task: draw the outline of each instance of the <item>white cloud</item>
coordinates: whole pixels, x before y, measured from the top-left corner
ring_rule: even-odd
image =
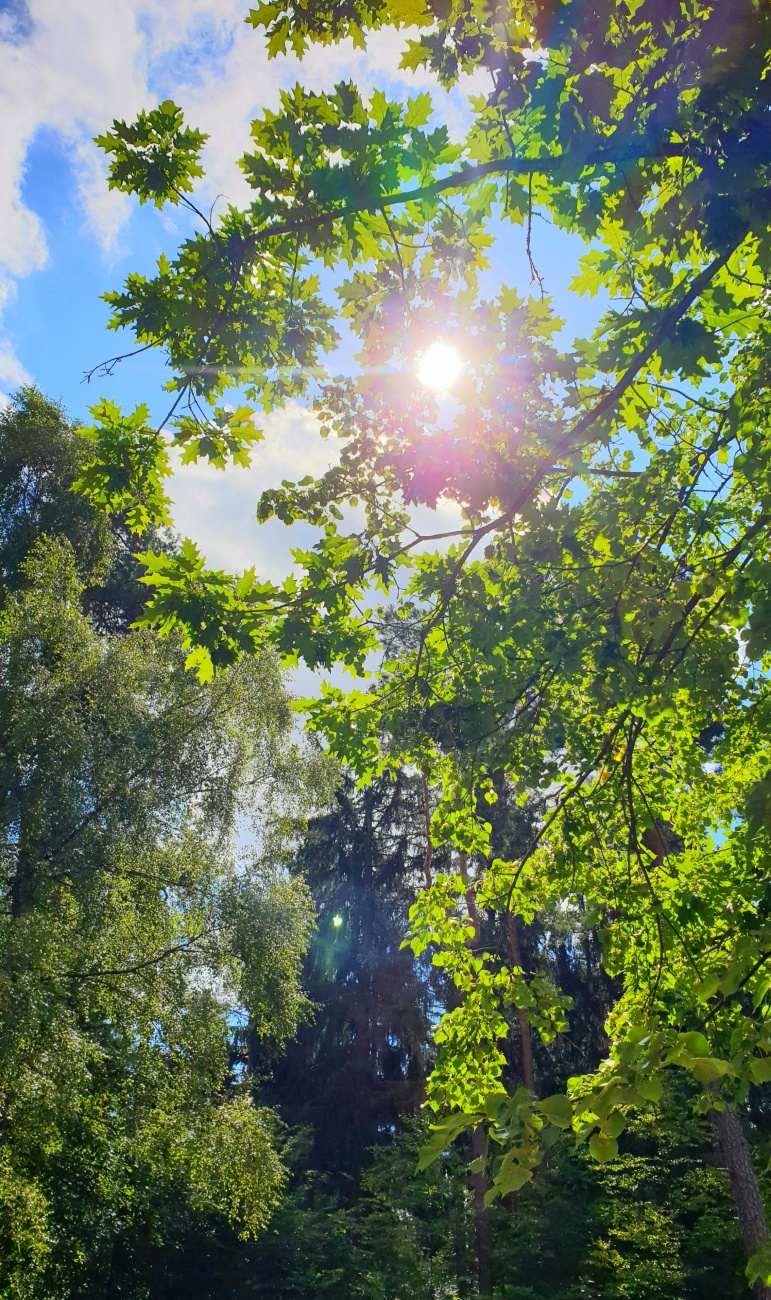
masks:
[[[397,66],[405,34],[380,31],[367,51],[356,51],[349,45],[310,48],[302,64],[295,57],[267,60],[262,36],[244,23],[245,0],[53,0],[18,0],[0,16],[0,112],[4,128],[0,144],[0,272],[17,279],[44,268],[48,256],[45,231],[39,217],[23,205],[22,194],[27,153],[39,130],[54,130],[70,150],[82,214],[103,250],[114,249],[132,202],[106,189],[104,160],[90,140],[116,117],[129,118],[167,95],[181,103],[191,121],[212,135],[206,157],[208,175],[203,191],[209,202],[221,193],[232,202],[246,201],[249,191],[235,161],[248,146],[250,121],[265,106],[276,104],[279,88],[300,80],[319,89],[329,89],[340,79],[355,79],[366,91],[386,79],[414,89],[437,86],[427,73],[400,73]],[[457,135],[465,123],[465,94],[438,92],[442,115]]]
[[[10,391],[26,383],[30,383],[32,378],[21,364],[11,348],[0,339],[0,384]],[[0,390],[0,401],[4,406],[7,402],[7,394]]]
[[[20,385],[31,381],[31,377],[21,364],[8,343],[0,335],[0,385],[10,390]],[[0,269],[0,313],[5,304],[13,297],[16,288],[15,281]],[[7,399],[0,388],[0,406],[5,405]]]
[[[175,528],[196,541],[211,566],[233,572],[256,566],[259,577],[276,581],[283,577],[291,566],[290,549],[312,544],[317,532],[305,526],[288,528],[277,520],[258,526],[255,515],[257,501],[262,491],[280,485],[282,480],[296,481],[308,474],[318,476],[337,460],[339,445],[335,440],[321,440],[315,416],[305,408],[291,403],[285,410],[268,415],[263,422],[265,440],[255,446],[250,468],[231,467],[225,473],[202,463],[177,468],[171,487]]]
[[[141,42],[132,5],[120,0],[105,4],[90,0],[30,0],[27,22],[13,41],[0,42],[0,115],[4,124],[0,150],[0,276],[19,278],[45,267],[48,255],[45,233],[40,219],[22,203],[22,189],[28,150],[40,129],[53,129],[73,148],[75,166],[82,180],[81,189],[92,221],[97,215],[90,195],[96,189],[87,177],[88,165],[84,144],[110,118],[113,106],[132,114],[143,99],[145,88],[137,69]],[[111,223],[99,213],[99,231],[105,232]],[[0,343],[7,355],[9,343]]]
[[[73,166],[77,180],[78,197],[90,231],[105,252],[114,252],[119,244],[119,237],[131,211],[132,201],[129,196],[107,188],[107,167],[104,157],[91,140],[83,140],[75,144],[72,151]]]
[[[267,60],[262,36],[244,23],[245,0],[27,0],[16,0],[13,10],[4,9],[0,29],[0,278],[0,313],[18,280],[45,267],[49,255],[43,222],[23,204],[23,187],[29,150],[40,130],[55,131],[70,154],[81,217],[99,249],[114,252],[135,201],[107,189],[105,160],[91,140],[116,118],[129,119],[169,95],[182,105],[189,121],[210,134],[201,199],[209,205],[221,193],[230,202],[248,202],[249,190],[235,160],[248,148],[250,121],[264,108],[277,104],[280,88],[298,81],[314,89],[331,89],[339,80],[355,80],[367,94],[376,86],[435,91],[442,117],[457,137],[466,125],[465,90],[446,96],[427,73],[403,73],[397,68],[405,34],[381,31],[364,52],[350,46],[311,47],[301,64],[295,57]],[[320,473],[334,457],[335,445],[319,440],[312,415],[293,407],[266,421],[267,441],[256,449],[253,468],[222,473],[201,466],[183,469],[174,480],[178,528],[201,541],[211,563],[233,570],[256,563],[263,575],[277,577],[287,569],[289,546],[309,544],[311,531],[272,524],[259,529],[253,516],[258,492],[285,479]],[[10,388],[29,379],[8,341],[0,335],[0,384]]]

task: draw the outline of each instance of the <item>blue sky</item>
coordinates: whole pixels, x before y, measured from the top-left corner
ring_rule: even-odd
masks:
[[[200,200],[209,204],[219,193],[238,203],[249,193],[234,162],[247,146],[249,122],[263,107],[275,104],[280,87],[298,79],[316,88],[331,88],[337,80],[353,78],[366,90],[378,85],[396,94],[432,88],[438,110],[457,137],[463,130],[468,86],[448,97],[432,87],[429,76],[398,73],[399,35],[380,34],[366,53],[345,46],[312,50],[301,69],[296,59],[266,61],[260,36],[244,24],[245,0],[4,0],[0,0],[0,107],[5,128],[0,143],[0,392],[9,393],[18,383],[33,380],[49,395],[63,400],[74,418],[87,419],[87,406],[102,395],[129,406],[144,400],[160,420],[164,412],[164,359],[149,353],[120,365],[113,376],[83,383],[83,372],[132,343],[106,331],[109,310],[100,296],[121,284],[128,271],[150,271],[161,251],[173,252],[184,229],[177,214],[163,214],[107,190],[103,160],[90,139],[117,117],[129,117],[169,96],[183,107],[190,122],[211,134]],[[220,473],[196,466],[177,475],[173,487],[179,529],[199,541],[213,563],[236,570],[255,563],[264,576],[276,577],[287,568],[289,546],[308,542],[276,525],[260,530],[252,518],[258,491],[283,479],[323,470],[330,458],[330,446],[318,440],[310,413],[296,407],[270,418],[252,469]],[[579,302],[566,292],[581,248],[537,221],[534,230],[535,257],[560,312],[569,317],[571,332],[586,333],[597,313],[597,304]],[[529,279],[522,232],[514,230],[497,247],[493,276],[527,290]]]

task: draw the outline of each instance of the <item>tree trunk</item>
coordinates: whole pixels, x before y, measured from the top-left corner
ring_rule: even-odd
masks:
[[[489,1213],[483,1201],[489,1185],[485,1169],[472,1173],[472,1185],[478,1292],[482,1297],[492,1294],[492,1260]],[[468,944],[473,947],[479,943],[481,935],[480,920],[475,895],[468,876],[468,861],[466,852],[462,850],[459,854],[459,871],[466,885],[466,901],[470,919],[474,928],[474,933]],[[480,1159],[484,1153],[484,1131],[481,1125],[471,1131],[470,1144],[472,1160]]]
[[[531,1032],[528,1015],[525,1008],[517,1008],[517,1017],[520,1040],[521,1072],[522,1084],[532,1092],[535,1092]],[[508,910],[505,915],[506,937],[510,964],[523,970],[518,928],[518,918]]]
[[[719,1159],[728,1172],[731,1190],[746,1255],[748,1259],[760,1245],[769,1238],[769,1234],[764,1205],[758,1181],[752,1164],[750,1151],[737,1111],[727,1108],[719,1112],[712,1109],[709,1113],[715,1132]],[[771,1287],[755,1282],[754,1291],[759,1300],[771,1300]]]
[[[485,1170],[472,1173],[473,1207],[478,1291],[480,1296],[489,1296],[493,1291],[492,1270],[492,1256],[489,1212],[484,1203],[484,1198],[488,1188],[488,1180]],[[479,1159],[484,1154],[484,1134],[481,1126],[473,1130],[470,1137],[470,1143],[472,1159]]]
[[[29,910],[33,902],[35,873],[37,864],[39,831],[39,814],[28,792],[21,790],[18,795],[19,805],[19,828],[16,864],[9,884],[9,908],[12,919],[16,919]]]
[[[474,928],[474,934],[471,939],[469,946],[474,947],[479,944],[481,936],[480,919],[475,894],[468,875],[468,856],[466,850],[460,850],[459,855],[459,872],[465,884],[465,898],[470,919]]]
[[[422,782],[424,815],[426,838],[426,846],[423,866],[426,890],[432,887],[432,873],[431,869],[432,859],[431,824],[431,817],[429,791],[426,779],[423,775]]]

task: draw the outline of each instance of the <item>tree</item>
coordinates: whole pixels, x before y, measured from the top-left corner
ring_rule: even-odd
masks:
[[[429,1135],[426,1117],[396,1118],[386,1069],[356,1073],[354,1090],[338,1084],[359,1058],[348,1024],[359,1030],[364,996],[376,1043],[380,1026],[388,1024],[402,1037],[384,945],[372,964],[361,963],[359,919],[365,904],[376,936],[398,935],[403,918],[393,917],[403,829],[386,814],[397,800],[410,808],[409,792],[381,780],[352,800],[350,791],[338,793],[330,815],[311,824],[300,858],[308,864],[314,896],[320,906],[319,929],[309,958],[306,984],[316,1003],[313,1025],[301,1030],[298,1047],[279,1060],[266,1096],[292,1124],[305,1123],[309,1129],[281,1144],[291,1178],[265,1232],[253,1243],[240,1242],[218,1215],[192,1216],[175,1240],[143,1250],[139,1274],[152,1300],[182,1294],[198,1300],[304,1296],[414,1296],[427,1300],[445,1292],[468,1298],[479,1294],[475,1215],[464,1151],[453,1148],[420,1174],[414,1166]],[[693,1089],[672,1079],[659,1106],[633,1118],[615,1159],[600,1167],[563,1140],[552,1146],[534,1181],[488,1210],[489,1270],[496,1299],[567,1300],[584,1293],[615,1299],[743,1294],[741,1247],[731,1217],[727,1179],[715,1165],[707,1121],[690,1113]],[[550,974],[577,1002],[569,1043],[559,1037],[546,1047],[536,1041],[536,1080],[542,1095],[561,1083],[572,1068],[566,1054],[593,1068],[605,1053],[593,1040],[608,1005],[581,913],[565,910],[528,929],[526,969]],[[365,1124],[350,1132],[353,1119],[374,1112],[387,1120],[372,1152],[358,1149],[369,1135]],[[352,934],[342,939],[334,967],[329,967],[330,933],[326,923],[340,909]],[[768,1149],[768,1122],[754,1097],[752,1128],[760,1156]],[[377,878],[361,899],[358,863],[371,855],[377,865]],[[422,866],[417,851],[403,861],[419,880]],[[430,1055],[428,1025],[414,1050]],[[499,832],[505,797],[492,809]],[[518,1052],[514,1050],[510,1077],[517,1078]],[[374,843],[368,856],[364,838],[372,832]]]
[[[342,779],[330,810],[310,821],[293,868],[306,880],[316,908],[317,926],[305,963],[303,987],[317,1011],[273,1066],[264,1093],[293,1127],[308,1126],[313,1134],[312,1163],[342,1185],[357,1175],[371,1147],[390,1137],[401,1119],[423,1101],[432,1015],[444,992],[429,962],[417,962],[401,947],[410,909],[424,880],[426,836],[421,780],[399,774],[393,782],[388,776],[359,792],[350,778]]]
[[[604,1167],[563,1141],[553,1148],[537,1179],[519,1194],[490,1208],[494,1300],[573,1300],[586,1295],[607,1300],[696,1300],[708,1293],[737,1299],[746,1294],[740,1245],[731,1216],[730,1194],[722,1170],[715,1168],[707,1123],[690,1112],[688,1097],[669,1093],[658,1115],[638,1116],[622,1143],[627,1149]],[[472,1206],[464,1153],[453,1148],[420,1174],[415,1163],[427,1135],[424,1118],[411,1120],[402,1132],[377,1148],[363,1172],[357,1197],[335,1195],[307,1169],[307,1148],[294,1143],[290,1182],[266,1230],[256,1241],[242,1242],[212,1219],[198,1219],[176,1248],[150,1249],[146,1285],[152,1300],[167,1300],[181,1293],[193,1300],[287,1300],[291,1297],[337,1297],[341,1300],[434,1300],[444,1293],[470,1300],[478,1295]]]
[[[0,544],[3,548],[3,590],[16,590],[26,580],[22,564],[42,535],[66,537],[74,551],[79,571],[85,580],[95,579],[108,561],[110,527],[108,520],[97,512],[81,497],[68,490],[92,455],[92,445],[88,435],[71,424],[61,406],[46,399],[34,387],[26,387],[13,394],[0,415]]]
[[[340,464],[319,480],[265,494],[259,516],[309,520],[323,530],[318,544],[300,557],[303,572],[280,586],[210,572],[191,543],[176,556],[146,557],[157,591],[146,617],[164,629],[180,626],[201,675],[270,639],[283,653],[360,668],[382,639],[386,657],[372,692],[328,692],[309,717],[362,779],[412,763],[441,791],[433,836],[457,846],[461,871],[437,881],[413,918],[415,950],[436,942],[465,999],[445,1017],[432,1098],[452,1111],[433,1144],[482,1121],[505,1150],[493,1168],[500,1193],[531,1178],[543,1125],[575,1125],[599,1160],[612,1158],[630,1108],[658,1094],[662,1068],[685,1067],[704,1086],[700,1104],[715,1116],[760,1294],[768,1294],[771,1269],[762,1205],[733,1107],[768,1074],[765,889],[768,476],[766,303],[769,260],[769,6],[762,0],[703,6],[645,2],[636,5],[511,5],[501,12],[359,5],[337,10],[265,4],[251,14],[274,50],[408,22],[425,29],[404,54],[408,66],[429,65],[448,84],[465,68],[487,67],[494,83],[462,148],[430,129],[427,98],[392,105],[378,93],[366,104],[352,86],[319,96],[297,89],[253,126],[254,150],[242,163],[256,194],[251,208],[206,225],[152,281],[133,278],[112,298],[116,324],[133,326],[140,345],[165,347],[175,376],[176,439],[190,456],[248,455],[248,411],[215,406],[236,373],[253,375],[250,396],[269,406],[300,390],[332,335],[333,310],[321,302],[310,262],[352,270],[340,287],[341,312],[363,339],[362,360],[378,374],[326,386],[317,401],[327,430],[345,439]],[[563,1027],[566,1008],[554,992],[483,949],[472,909],[483,905],[528,917],[581,896],[603,931],[606,967],[626,984],[611,1020],[612,1063],[560,1100],[505,1093],[499,1039],[512,1001],[548,1039]],[[537,210],[588,242],[577,288],[611,297],[594,339],[559,350],[549,304],[502,290],[489,302],[476,291],[492,215],[529,226]],[[169,104],[103,137],[113,184],[148,199],[189,203],[197,145]],[[163,519],[167,445],[140,418],[98,412],[95,459],[81,484],[94,500],[137,502],[138,520]],[[515,863],[495,862],[480,805],[501,768],[546,804],[530,849]],[[450,428],[438,426],[427,394],[404,380],[403,363],[428,337],[452,338],[468,361]],[[464,519],[449,550],[427,553],[411,529],[409,509],[442,497],[456,503]],[[389,659],[387,627],[398,618],[414,632],[412,653]],[[341,506],[364,506],[361,532],[340,531]],[[378,586],[396,612],[369,608]],[[132,472],[117,483],[119,456]]]
[[[84,585],[84,607],[98,631],[126,631],[143,610],[149,592],[140,582],[142,567],[135,557],[138,542],[123,517],[103,514],[70,489],[93,456],[93,441],[86,430],[70,421],[61,405],[44,397],[35,387],[29,386],[14,392],[0,416],[0,545],[3,557],[2,592],[17,590],[26,581],[23,563],[42,536],[66,538],[73,550],[80,578]],[[156,550],[174,551],[174,542],[168,530],[147,529],[140,543]]]
[[[234,1042],[234,1017],[247,1018],[253,1034],[277,1045],[292,1033],[306,1003],[298,982],[313,918],[307,892],[282,867],[281,841],[291,840],[322,772],[291,740],[291,710],[274,660],[250,661],[204,689],[184,669],[184,653],[143,633],[99,634],[84,609],[84,587],[70,533],[85,539],[80,555],[90,555],[89,538],[102,538],[102,520],[68,491],[74,435],[57,409],[26,393],[3,425],[7,438],[34,415],[45,455],[27,446],[27,464],[39,466],[25,513],[12,503],[18,460],[4,463],[6,525],[0,563],[7,584],[0,619],[0,898],[0,1295],[39,1297],[132,1293],[134,1259],[145,1238],[172,1241],[192,1211],[219,1210],[246,1234],[260,1230],[278,1198],[285,1174],[274,1140],[274,1118],[255,1096]],[[238,860],[233,841],[235,818],[250,808],[260,810],[265,850]]]

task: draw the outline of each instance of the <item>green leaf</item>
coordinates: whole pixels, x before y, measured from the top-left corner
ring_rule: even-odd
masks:
[[[600,1133],[596,1133],[589,1140],[589,1150],[594,1159],[601,1163],[605,1163],[616,1158],[618,1154],[618,1146],[617,1142],[613,1137]]]
[[[701,1002],[706,1002],[715,995],[718,990],[720,983],[720,976],[718,972],[713,972],[703,980],[698,983],[696,992],[698,997]]]
[[[101,401],[91,408],[96,423],[87,431],[92,441],[94,454],[72,485],[72,491],[84,497],[97,507],[113,514],[124,514],[129,528],[135,533],[142,534],[150,524],[163,525],[171,522],[170,509],[171,503],[162,486],[163,480],[171,475],[171,466],[166,445],[159,433],[148,427],[149,413],[147,406],[139,406],[129,415],[123,415],[122,408],[111,401]]]
[[[651,1078],[642,1078],[638,1080],[635,1085],[635,1091],[646,1100],[655,1103],[660,1102],[663,1091],[663,1084],[661,1079],[657,1077]]]
[[[479,1117],[465,1112],[457,1112],[448,1116],[435,1125],[431,1125],[431,1136],[426,1144],[420,1149],[417,1170],[422,1171],[439,1158],[444,1151],[459,1134],[467,1129],[476,1125],[479,1121]]]
[[[563,1094],[555,1094],[538,1102],[537,1109],[543,1115],[555,1126],[562,1129],[567,1129],[571,1127],[573,1116],[573,1107],[568,1097]]]
[[[750,1061],[749,1068],[750,1075],[754,1083],[759,1084],[766,1083],[771,1081],[771,1056],[763,1058],[754,1058]]]
[[[771,828],[771,771],[750,788],[746,796],[746,813],[748,842],[752,843],[758,836],[762,830]]]
[[[678,1041],[690,1055],[697,1057],[708,1057],[710,1054],[710,1048],[708,1040],[703,1033],[696,1031],[693,1031],[680,1035]]]
[[[430,93],[424,92],[407,101],[407,111],[404,118],[404,125],[409,128],[419,128],[426,124],[432,114],[432,105]]]
[[[485,1196],[485,1204],[489,1204],[497,1196],[503,1196],[521,1189],[526,1183],[532,1179],[532,1170],[521,1164],[512,1163],[501,1177],[494,1179],[492,1187]]]
[[[394,22],[406,26],[414,26],[425,25],[434,21],[434,15],[424,0],[392,0],[389,9]]]
[[[691,1071],[700,1082],[706,1084],[711,1083],[722,1077],[733,1072],[730,1062],[711,1057],[696,1058],[691,1067]]]
[[[767,1240],[757,1246],[749,1260],[746,1269],[746,1275],[749,1283],[752,1287],[756,1281],[765,1286],[771,1285],[771,1241]]]

